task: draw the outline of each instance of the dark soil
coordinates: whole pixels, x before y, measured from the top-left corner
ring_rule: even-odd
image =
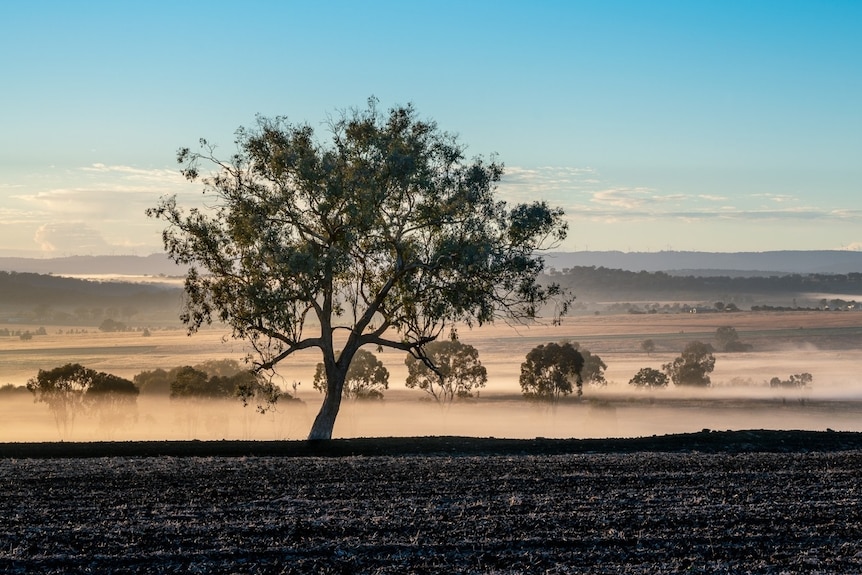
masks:
[[[422,438],[347,440],[317,444],[302,442],[189,442],[94,444],[7,444],[0,447],[0,573],[554,573],[862,573],[862,440],[860,434],[746,431],[696,434],[624,440],[511,441],[462,438]]]
[[[706,429],[697,433],[630,438],[588,439],[549,439],[539,438],[527,440],[465,437],[396,437],[341,439],[317,442],[303,441],[135,441],[0,443],[0,458],[57,458],[190,456],[209,457],[271,456],[284,457],[402,456],[413,455],[545,455],[607,453],[630,453],[644,451],[722,453],[767,452],[787,453],[792,452],[862,450],[862,432],[774,431],[770,430],[712,431]]]

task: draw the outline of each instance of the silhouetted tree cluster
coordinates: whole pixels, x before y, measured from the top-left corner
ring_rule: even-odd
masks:
[[[685,346],[681,354],[671,362],[664,364],[662,368],[676,386],[691,386],[708,387],[711,382],[709,375],[713,370],[715,365],[715,359],[710,345],[698,341],[694,341]]]
[[[133,406],[139,391],[133,382],[120,377],[86,368],[78,363],[72,363],[49,370],[39,370],[37,376],[28,380],[26,387],[34,396],[36,401],[46,403],[53,414],[59,431],[64,435],[69,432],[78,414],[90,410],[95,410],[104,418],[114,416],[124,408]]]
[[[472,346],[455,339],[448,339],[429,343],[424,347],[429,363],[420,357],[409,355],[405,361],[408,371],[406,387],[422,389],[440,403],[448,403],[457,398],[468,398],[473,396],[474,390],[484,387],[487,381],[487,371],[478,358],[478,351]]]
[[[723,326],[716,329],[716,338],[719,348],[726,352],[747,352],[753,350],[753,345],[742,342],[736,329],[730,326]]]
[[[805,372],[805,373],[790,375],[789,379],[783,380],[778,377],[773,377],[770,381],[770,387],[775,388],[791,388],[798,389],[807,387],[811,385],[813,381],[813,376],[809,373]]]
[[[246,369],[235,359],[209,360],[193,366],[178,366],[168,370],[160,368],[141,372],[134,376],[133,380],[143,394],[168,396],[174,399],[197,399],[239,398],[243,404],[256,403],[259,411],[267,411],[267,404],[273,405],[280,400],[290,400],[295,399],[262,375]]]
[[[668,387],[669,377],[666,373],[650,367],[646,367],[639,370],[630,380],[629,384],[637,387],[653,389]]]
[[[784,294],[793,295],[802,293],[823,292],[838,294],[858,294],[862,288],[862,273],[836,274],[794,274],[744,277],[716,276],[672,275],[665,272],[636,272],[592,266],[577,266],[552,274],[553,279],[580,296],[578,298],[600,296],[606,301],[609,297],[621,299],[642,299],[646,296],[660,294],[662,299],[700,300],[709,299],[716,295],[729,294]],[[822,302],[821,307],[829,306],[833,309],[845,309],[858,306],[854,300],[846,301],[839,299],[833,302]],[[720,311],[728,312],[739,310],[734,303],[724,301]]]
[[[383,398],[383,391],[388,388],[389,376],[389,371],[373,353],[360,349],[355,354],[348,369],[343,388],[344,397],[357,400],[375,400]],[[313,380],[312,387],[322,393],[326,387],[326,376],[324,364],[318,362]]]
[[[128,329],[125,323],[109,318],[105,318],[100,324],[98,329],[103,332],[122,332]]]
[[[521,365],[519,381],[524,397],[537,400],[555,402],[575,391],[579,398],[582,394],[583,379],[582,374],[585,363],[584,357],[571,342],[541,344],[527,354],[526,359]]]

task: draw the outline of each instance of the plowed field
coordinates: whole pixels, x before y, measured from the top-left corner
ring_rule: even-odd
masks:
[[[194,455],[99,455],[98,450],[72,457],[48,457],[4,446],[0,469],[0,573],[604,573],[862,573],[862,452],[857,435],[811,433],[784,441],[776,434],[706,434],[634,445],[589,443],[485,444],[414,440],[383,456],[360,444],[353,457],[322,449],[325,456],[221,455],[203,443]],[[699,436],[717,436],[726,442],[697,442]]]

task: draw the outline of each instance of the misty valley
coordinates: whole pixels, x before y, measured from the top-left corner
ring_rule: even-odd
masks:
[[[375,399],[356,397],[344,402],[333,434],[337,437],[456,435],[486,437],[625,437],[715,429],[823,429],[862,430],[862,401],[856,367],[862,358],[862,312],[858,308],[859,274],[804,275],[714,279],[585,267],[551,271],[552,278],[570,286],[578,296],[572,313],[557,326],[547,322],[526,326],[490,325],[459,329],[460,339],[474,348],[488,376],[485,385],[441,403],[418,387],[408,388],[404,353],[375,350],[376,360],[387,373],[387,384]],[[163,276],[140,278],[138,282],[94,281],[31,273],[0,272],[0,408],[3,418],[0,441],[212,439],[299,439],[305,436],[322,395],[313,385],[319,358],[309,350],[278,366],[270,381],[285,395],[270,407],[253,398],[245,406],[235,397],[171,397],[170,388],[141,388],[133,403],[79,413],[65,426],[60,425],[45,402],[37,402],[25,386],[38,373],[71,363],[132,381],[149,372],[228,361],[240,366],[249,349],[217,325],[189,336],[176,319],[182,294],[175,281]],[[519,386],[519,371],[530,349],[555,342],[571,342],[604,365],[597,380],[587,379],[578,394],[564,395],[554,402],[530,401]],[[707,386],[668,385],[653,389],[631,384],[640,370],[662,371],[692,340],[708,344],[716,361]]]

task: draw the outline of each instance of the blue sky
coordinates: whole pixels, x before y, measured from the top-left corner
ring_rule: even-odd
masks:
[[[236,127],[253,124],[256,114],[280,115],[321,128],[327,116],[376,96],[384,107],[411,102],[443,129],[459,134],[470,155],[496,155],[508,167],[499,194],[512,202],[543,198],[565,209],[571,227],[565,250],[626,250],[762,251],[780,249],[862,249],[862,2],[854,1],[483,1],[344,1],[144,2],[1,0],[0,5],[0,254],[40,257],[98,254],[147,254],[160,251],[161,223],[143,215],[164,194],[177,194],[181,203],[199,202],[200,190],[181,181],[174,158],[176,150],[206,136],[229,155]]]

